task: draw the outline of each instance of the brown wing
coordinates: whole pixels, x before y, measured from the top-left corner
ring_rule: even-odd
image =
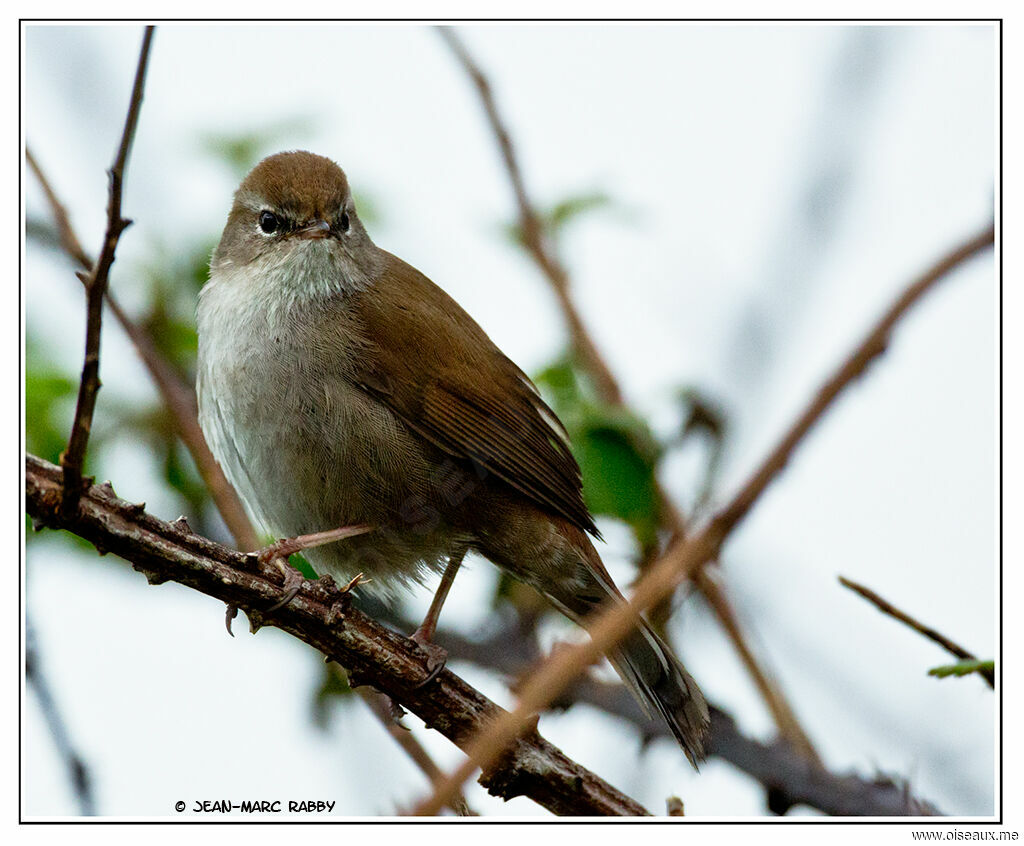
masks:
[[[414,431],[454,457],[471,461],[509,484],[545,510],[560,515],[583,530],[598,535],[592,518],[583,501],[580,469],[570,451],[564,429],[524,373],[497,348],[478,325],[453,299],[413,268],[388,253],[384,273],[369,291],[350,297],[345,306],[354,310],[366,335],[367,349],[357,367],[357,379],[362,388],[390,407]]]

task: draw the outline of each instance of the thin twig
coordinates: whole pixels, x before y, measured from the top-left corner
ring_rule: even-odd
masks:
[[[706,566],[701,566],[692,574],[692,579],[715,614],[768,708],[781,736],[808,761],[820,764],[821,760],[809,737],[800,723],[792,707],[775,680],[758,659],[741,627],[734,608],[727,598],[721,586]]]
[[[889,602],[867,587],[840,576],[839,581],[842,585],[858,594],[873,604],[880,611],[903,623],[920,634],[936,643],[951,654],[963,660],[977,660],[977,656],[957,644],[934,629],[918,621]],[[990,687],[994,688],[994,671],[982,669],[978,673],[983,677]]]
[[[514,191],[523,243],[554,291],[570,332],[571,344],[576,357],[593,379],[596,391],[603,401],[616,407],[625,407],[624,394],[585,326],[573,299],[568,272],[561,263],[529,196],[510,135],[498,109],[486,75],[451,28],[438,27],[440,33],[476,87],[492,131],[496,138]],[[721,585],[704,572],[702,567],[693,574],[694,582],[706,599],[762,695],[781,734],[812,761],[820,761],[814,747],[777,683],[758,661],[740,625],[738,618]],[[662,522],[676,541],[685,537],[685,520],[660,482],[655,480]],[[668,596],[660,609],[662,615],[668,612]]]
[[[64,495],[61,506],[64,515],[69,516],[76,508],[83,483],[82,472],[97,394],[100,387],[99,364],[103,300],[120,235],[132,223],[121,216],[123,178],[138,123],[154,27],[147,26],[144,33],[129,106],[119,148],[109,173],[109,194],[107,216],[107,227],[99,257],[92,271],[83,277],[86,286],[87,316],[85,354],[75,414],[68,445],[59,460],[63,469]]]
[[[356,609],[329,577],[307,582],[290,603],[274,611],[267,610],[280,599],[282,576],[275,566],[193,534],[184,522],[167,523],[148,514],[143,507],[118,499],[109,484],[90,486],[83,491],[77,511],[65,519],[60,510],[62,490],[61,469],[30,454],[25,461],[26,509],[37,525],[67,530],[131,562],[153,585],[171,580],[246,610],[254,629],[269,624],[291,634],[348,668],[350,685],[369,684],[385,693],[462,748],[486,726],[501,719],[504,711],[449,670],[443,671],[429,684],[422,684],[432,673],[420,648],[412,641],[389,630]],[[525,733],[480,780],[492,795],[507,799],[525,795],[557,815],[646,815],[645,808],[569,758],[534,731]]]
[[[29,147],[26,145],[25,155],[28,164],[44,193],[53,216],[61,247],[68,256],[84,270],[91,271],[94,263],[82,246],[72,226],[66,209],[57,196]]]
[[[557,651],[520,686],[518,706],[491,725],[486,733],[472,742],[467,759],[432,794],[416,806],[415,814],[433,815],[478,767],[486,768],[525,727],[533,714],[538,713],[567,688],[587,667],[612,648],[633,628],[636,615],[665,597],[700,566],[718,555],[725,540],[745,517],[776,476],[784,469],[796,448],[845,387],[852,383],[886,347],[893,327],[930,288],[960,264],[994,243],[994,227],[990,226],[950,252],[912,283],[897,299],[837,370],[819,389],[805,409],[733,499],[704,528],[685,541],[677,541],[637,584],[628,602],[608,608],[598,616],[590,630],[590,641]]]
[[[624,402],[617,382],[595,346],[570,295],[570,281],[568,273],[558,258],[548,239],[545,229],[529,198],[509,134],[495,104],[489,82],[451,27],[438,27],[439,33],[449,46],[477,88],[491,127],[498,141],[504,162],[513,186],[518,209],[523,242],[550,283],[568,324],[573,348],[582,359],[595,381],[599,394],[609,402],[620,406]]]
[[[26,684],[34,689],[39,703],[40,709],[60,756],[63,760],[82,815],[91,816],[96,815],[96,804],[88,766],[71,741],[65,722],[40,664],[35,633],[30,623],[26,620],[25,675]]]
[[[389,704],[390,700],[382,694],[367,688],[362,688],[358,691],[371,713],[376,717],[386,731],[432,784],[440,780],[444,774],[410,730],[399,724]],[[460,792],[448,806],[457,816],[479,816],[469,806]]]

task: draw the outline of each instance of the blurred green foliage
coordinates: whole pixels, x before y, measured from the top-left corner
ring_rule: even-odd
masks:
[[[45,355],[38,341],[30,335],[26,339],[25,364],[25,409],[26,447],[29,452],[53,463],[58,463],[60,453],[65,448],[73,416],[79,383],[69,375],[57,369]]]
[[[314,692],[312,700],[312,715],[314,723],[318,728],[325,730],[328,726],[332,706],[337,702],[347,699],[352,695],[353,691],[348,682],[347,675],[341,667],[333,662],[324,663],[320,678],[320,683]]]
[[[210,132],[199,138],[199,148],[202,153],[231,169],[233,180],[237,183],[262,157],[284,149],[282,145],[285,139],[311,135],[317,125],[310,116],[292,116],[245,131],[219,132]]]
[[[601,210],[609,210],[618,206],[609,195],[604,192],[595,190],[571,196],[554,204],[538,213],[541,226],[552,242],[556,242],[569,223],[573,222],[586,213]],[[519,246],[525,245],[522,228],[517,221],[504,226],[504,230],[507,238]]]

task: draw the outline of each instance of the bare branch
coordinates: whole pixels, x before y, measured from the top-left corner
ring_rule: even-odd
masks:
[[[97,394],[100,386],[99,365],[102,307],[110,270],[121,234],[131,223],[121,216],[122,185],[125,170],[138,123],[154,27],[148,26],[145,30],[127,115],[118,151],[109,173],[109,190],[107,228],[99,258],[92,271],[85,276],[87,304],[87,320],[85,354],[75,415],[67,449],[62,453],[60,462],[63,469],[64,491],[61,508],[65,516],[72,514],[76,508],[83,483],[82,472]]]
[[[34,689],[43,716],[59,754],[68,772],[70,781],[82,815],[91,816],[96,814],[96,806],[89,769],[84,760],[73,745],[65,723],[46,677],[41,668],[36,640],[32,626],[26,620],[25,663],[25,684]]]
[[[570,279],[547,237],[544,227],[527,194],[524,179],[509,134],[496,106],[488,80],[450,26],[437,28],[472,80],[479,94],[489,122],[499,144],[504,162],[514,189],[523,241],[526,247],[551,285],[570,330],[572,346],[594,378],[599,395],[611,404],[622,405],[623,398],[617,382],[601,356],[587,331],[570,295]]]
[[[499,145],[504,163],[514,191],[524,245],[551,286],[570,331],[571,344],[575,355],[591,376],[599,396],[612,406],[626,407],[623,392],[586,328],[572,298],[569,276],[546,235],[544,227],[529,197],[511,138],[498,109],[487,77],[451,28],[439,26],[438,30],[476,87],[492,131]],[[700,568],[693,575],[694,582],[715,614],[765,701],[781,734],[810,760],[819,760],[811,742],[777,683],[759,662],[721,585]],[[685,537],[685,521],[660,482],[656,481],[662,523],[678,541]],[[653,609],[654,618],[668,614],[668,597],[658,609]],[[640,568],[646,570],[650,560]]]
[[[886,347],[892,328],[927,291],[954,268],[994,243],[994,227],[990,226],[950,252],[917,279],[896,300],[869,333],[813,397],[806,408],[733,499],[705,527],[687,540],[676,542],[639,582],[628,602],[607,609],[598,615],[590,629],[590,641],[556,652],[520,687],[517,707],[490,726],[486,734],[471,742],[467,760],[415,809],[418,814],[433,815],[478,767],[486,768],[531,719],[531,715],[544,709],[595,661],[613,647],[633,628],[636,615],[670,594],[674,588],[703,564],[718,556],[724,542],[788,462],[796,448],[845,387],[852,383]]]
[[[821,760],[810,739],[802,727],[792,707],[775,680],[758,659],[744,632],[734,609],[723,589],[708,567],[701,566],[692,575],[693,580],[713,611],[766,704],[782,737],[807,760],[820,764]],[[673,515],[680,516],[674,505],[668,505]],[[681,531],[676,534],[677,538],[684,537]],[[681,520],[675,525],[682,526]]]
[[[780,813],[793,806],[803,804],[834,816],[942,815],[934,805],[911,794],[903,780],[886,777],[865,778],[854,774],[836,774],[811,761],[782,737],[769,743],[761,743],[742,734],[730,713],[712,704],[710,736],[706,746],[707,756],[721,758],[762,783],[772,798],[772,809]],[[448,628],[438,632],[436,639],[448,652],[450,661],[465,661],[515,679],[541,659],[535,638],[524,631],[520,621],[511,615],[503,624],[469,636]],[[585,704],[632,724],[645,743],[659,737],[676,743],[667,725],[646,715],[624,685],[598,681],[587,675],[580,679],[552,704],[552,708],[568,708],[575,704]],[[393,617],[388,617],[401,630],[410,630],[416,622]]]
[[[116,319],[128,336],[149,373],[173,421],[175,429],[188,450],[238,548],[244,550],[254,550],[260,546],[259,538],[237,495],[208,447],[198,422],[194,390],[161,355],[149,334],[128,316],[108,288],[105,299]],[[51,208],[61,245],[67,255],[86,270],[91,271],[94,262],[81,246],[67,213],[38,161],[27,147],[26,158],[39,182]]]
[[[82,246],[71,224],[66,209],[56,194],[29,147],[26,145],[25,155],[28,165],[37,179],[43,191],[52,212],[59,239],[60,246],[68,256],[84,270],[91,271],[94,263]]]
[[[328,576],[306,584],[289,604],[272,612],[265,611],[279,600],[282,576],[276,567],[193,534],[183,520],[168,524],[146,513],[144,507],[118,500],[109,484],[88,486],[82,493],[78,510],[67,518],[61,513],[62,485],[60,469],[31,455],[26,457],[26,508],[38,526],[66,529],[96,545],[101,552],[111,552],[127,559],[154,584],[174,581],[246,610],[253,626],[272,625],[290,633],[347,668],[351,685],[369,684],[387,694],[463,749],[484,727],[500,720],[506,712],[449,671],[443,671],[432,684],[420,685],[430,674],[424,655],[413,641],[390,631],[351,606],[347,598]],[[491,794],[507,799],[525,795],[557,815],[646,815],[644,808],[572,760],[532,729],[527,729],[498,757],[480,780]]]
[[[840,576],[839,581],[842,585],[858,594],[873,604],[880,611],[903,623],[920,634],[936,643],[955,656],[963,660],[977,660],[977,656],[957,644],[934,629],[921,623],[886,600],[869,588]],[[994,688],[994,671],[982,669],[979,672],[991,688]]]

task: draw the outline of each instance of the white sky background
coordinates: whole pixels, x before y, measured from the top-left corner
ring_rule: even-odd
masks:
[[[577,221],[563,245],[583,316],[632,401],[666,434],[680,421],[675,389],[695,384],[722,402],[734,427],[717,501],[724,502],[853,343],[915,274],[991,218],[995,169],[995,36],[986,26],[565,26],[465,27],[464,39],[491,77],[535,199],[541,207],[595,188],[612,194],[618,205]],[[836,405],[725,549],[720,576],[830,769],[909,776],[915,793],[957,816],[994,813],[995,697],[978,679],[936,681],[924,673],[948,656],[837,585],[839,573],[864,583],[985,658],[996,650],[996,282],[990,253],[948,278],[899,328],[889,352]],[[125,195],[125,214],[137,221],[123,239],[110,284],[130,304],[135,269],[160,245],[179,250],[220,233],[235,185],[200,148],[200,135],[302,124],[277,147],[310,149],[336,159],[382,214],[372,237],[444,286],[523,369],[534,373],[560,351],[566,337],[545,283],[499,232],[513,214],[510,190],[474,92],[435,32],[413,26],[166,27],[159,29]],[[174,585],[151,589],[118,559],[74,555],[45,537],[32,551],[26,597],[45,665],[76,744],[91,767],[101,814],[171,816],[176,799],[221,798],[333,799],[338,813],[390,813],[422,794],[426,782],[358,703],[336,714],[327,733],[313,729],[308,716],[319,658],[275,630],[226,638],[219,603]],[[24,133],[93,251],[104,226],[105,174],[119,137],[140,38],[138,27],[29,27],[25,43]],[[540,721],[544,736],[658,813],[674,792],[692,816],[763,815],[763,789],[717,759],[696,774],[667,740],[642,751],[629,727],[581,709]],[[711,700],[731,711],[750,734],[770,738],[772,722],[715,623],[695,598],[675,618],[681,654]],[[61,260],[30,246],[23,275],[28,326],[71,373],[79,369],[85,318],[78,283]],[[23,809],[27,816],[76,814],[66,777],[30,694],[24,708]],[[104,456],[102,466],[122,497],[145,501],[158,517],[175,518],[182,507],[162,486],[142,445],[126,443]],[[108,321],[103,347],[103,393],[148,401],[153,392],[128,343]],[[447,622],[471,628],[483,622],[495,569],[481,560],[461,575],[445,610]],[[663,479],[684,505],[692,495],[695,454],[671,460]],[[607,564],[622,585],[631,575],[625,534],[608,525]],[[527,799],[504,805],[473,787],[469,801],[485,814],[543,814]],[[409,718],[442,767],[458,762],[459,751]],[[499,679],[454,666],[498,702],[510,701]],[[25,181],[28,213],[43,211],[35,185]],[[409,600],[421,611],[430,599],[425,590]]]

